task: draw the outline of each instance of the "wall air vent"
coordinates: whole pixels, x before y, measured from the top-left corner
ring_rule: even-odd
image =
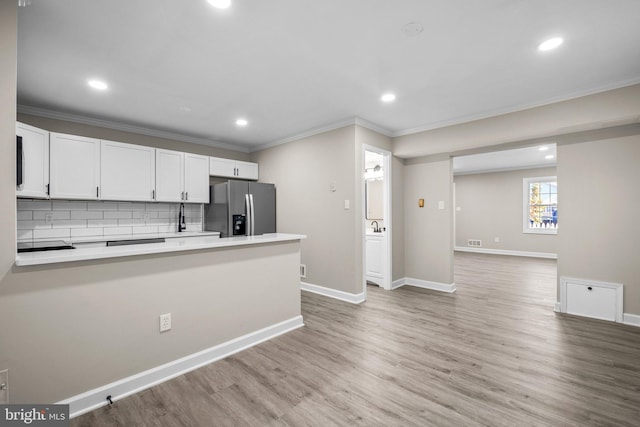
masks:
[[[468,240],[468,246],[471,247],[482,247],[482,245],[481,240],[470,240],[472,239]]]

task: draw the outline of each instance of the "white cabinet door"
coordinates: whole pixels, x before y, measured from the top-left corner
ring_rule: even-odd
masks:
[[[258,164],[256,163],[240,161],[236,161],[236,177],[244,179],[258,180]]]
[[[258,164],[250,162],[238,161],[224,158],[210,157],[210,175],[215,176],[244,179],[258,180]]]
[[[16,123],[16,135],[22,137],[22,145],[23,149],[22,162],[23,177],[22,184],[17,187],[16,195],[19,197],[42,198],[48,198],[49,172],[49,132],[26,124]]]
[[[185,184],[184,188],[185,194],[185,202],[194,203],[209,203],[209,157],[189,153],[185,153],[184,157],[185,161]]]
[[[373,278],[383,278],[384,276],[383,268],[384,250],[384,238],[376,236],[366,236],[366,276]]]
[[[50,133],[50,198],[94,200],[99,198],[100,174],[100,140],[78,136],[55,133]]]
[[[232,178],[236,176],[236,161],[234,160],[214,157],[210,157],[210,175],[215,176],[228,177]]]
[[[183,201],[184,191],[184,153],[175,151],[160,149],[156,149],[156,200],[166,202],[179,202]]]
[[[101,175],[101,200],[154,201],[155,181],[155,148],[102,140],[101,145],[100,167]]]

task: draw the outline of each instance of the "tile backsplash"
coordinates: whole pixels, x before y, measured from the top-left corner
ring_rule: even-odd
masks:
[[[150,235],[177,231],[179,203],[155,203],[133,202],[45,200],[17,199],[17,238],[20,243],[41,239],[62,239],[117,235]],[[203,231],[203,204],[185,204],[185,220],[188,231]]]

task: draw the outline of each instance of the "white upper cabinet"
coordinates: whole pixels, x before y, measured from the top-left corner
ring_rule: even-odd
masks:
[[[236,169],[237,177],[240,178],[252,180],[258,180],[258,164],[256,163],[240,161],[236,161]]]
[[[236,161],[234,160],[214,157],[210,157],[210,175],[214,176],[231,177],[235,177],[236,165]]]
[[[22,183],[16,187],[16,193],[18,197],[43,198],[48,198],[49,172],[49,132],[26,124],[16,123],[16,135],[22,137],[22,154],[20,160],[22,167]]]
[[[100,140],[91,138],[55,133],[50,133],[50,198],[94,200],[99,198],[100,176]]]
[[[156,200],[168,202],[203,203],[209,203],[209,158],[205,156],[168,150],[156,149]]]
[[[179,202],[183,201],[184,195],[184,153],[175,151],[160,149],[156,149],[156,200],[166,202]]]
[[[209,203],[209,158],[205,156],[188,153],[184,154],[185,164],[185,184],[184,188],[185,194],[184,198],[186,202],[195,203]]]
[[[104,200],[149,201],[154,201],[155,185],[155,148],[138,145],[102,140],[101,145],[100,165],[101,177],[101,191],[100,198]]]
[[[240,161],[215,157],[210,157],[210,175],[215,176],[234,178],[254,180],[258,180],[258,164],[256,163]]]
[[[201,155],[137,145],[45,131],[28,125],[16,123],[16,134],[22,138],[23,154],[19,160],[23,170],[23,184],[17,186],[17,197],[93,200],[151,201],[201,203],[209,203],[209,179],[210,157]],[[230,176],[237,176],[239,168],[235,163],[244,163],[248,166],[256,164],[231,160]]]

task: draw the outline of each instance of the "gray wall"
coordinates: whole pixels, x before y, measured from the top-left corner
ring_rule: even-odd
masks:
[[[107,140],[141,145],[171,150],[187,152],[202,155],[220,157],[238,160],[248,161],[250,157],[249,153],[245,153],[226,149],[190,143],[123,131],[53,119],[23,114],[17,114],[17,120],[49,131]]]
[[[640,200],[639,194],[640,176],[640,124],[635,135],[613,137],[579,143],[558,145],[558,157],[559,207],[562,223],[558,232],[558,276],[564,276],[620,283],[624,283],[624,313],[640,315]]]
[[[351,125],[252,153],[252,160],[260,163],[260,181],[276,183],[277,189],[277,231],[306,234],[308,238],[302,242],[302,263],[307,264],[307,278],[302,280],[308,283],[354,294],[363,292],[363,264],[362,231],[363,223],[362,180],[364,168],[362,145],[366,144],[391,151],[391,139],[378,133],[358,125]],[[402,163],[394,158],[392,164],[393,206],[392,244],[395,249],[403,243],[402,211],[397,208],[402,205]],[[402,277],[403,264],[402,253],[394,251],[392,278]],[[337,192],[330,192],[330,185],[333,181],[337,184]],[[345,199],[350,200],[350,210],[343,209]]]
[[[558,135],[622,125],[626,123],[637,123],[640,116],[640,84],[635,85],[529,109],[407,135],[394,138],[394,155],[403,158],[407,158],[442,153],[448,153],[510,143],[529,139],[550,137]]]
[[[404,251],[405,243],[404,212],[405,194],[404,190],[405,184],[404,178],[405,170],[404,162],[397,157],[393,157],[392,164],[392,215],[393,219],[392,242],[392,280],[398,280],[405,277],[405,268],[404,264],[405,258],[405,253]]]
[[[527,177],[550,176],[556,176],[556,168],[540,168],[535,169],[454,176],[456,205],[460,209],[455,216],[456,246],[468,247],[467,239],[482,239],[482,247],[488,249],[548,253],[557,254],[557,235],[523,233],[523,178]],[[495,244],[494,237],[499,237],[500,242]]]
[[[432,158],[411,160],[406,162],[404,168],[404,271],[405,277],[444,284],[450,284],[454,283],[453,272],[453,226],[452,203],[452,162],[448,156],[436,156]],[[423,208],[418,207],[418,199],[425,199],[425,204]],[[444,210],[438,210],[438,201],[444,201]]]
[[[260,164],[260,181],[276,183],[277,191],[277,228],[278,232],[306,234],[307,238],[301,243],[301,262],[307,265],[307,277],[302,281],[354,294],[362,293],[362,286],[358,280],[359,266],[357,259],[357,248],[360,244],[357,217],[358,207],[355,180],[355,126],[349,126],[252,153],[252,159]],[[348,198],[352,207],[348,210],[344,210],[344,202]],[[336,191],[332,192],[329,187],[335,181]]]
[[[12,275],[11,270],[16,254],[16,208],[15,185],[15,133],[17,69],[17,2],[11,1],[0,1],[0,237],[0,329],[0,363],[0,370],[11,368],[14,358],[8,353],[9,349],[19,346],[24,342],[22,338],[14,344],[10,342],[4,329],[9,327],[29,330],[28,313],[21,313],[22,320],[12,323],[5,308],[7,298],[5,294],[6,283],[10,280]],[[18,357],[27,358],[32,357],[28,352]],[[11,387],[15,378],[10,371]]]

